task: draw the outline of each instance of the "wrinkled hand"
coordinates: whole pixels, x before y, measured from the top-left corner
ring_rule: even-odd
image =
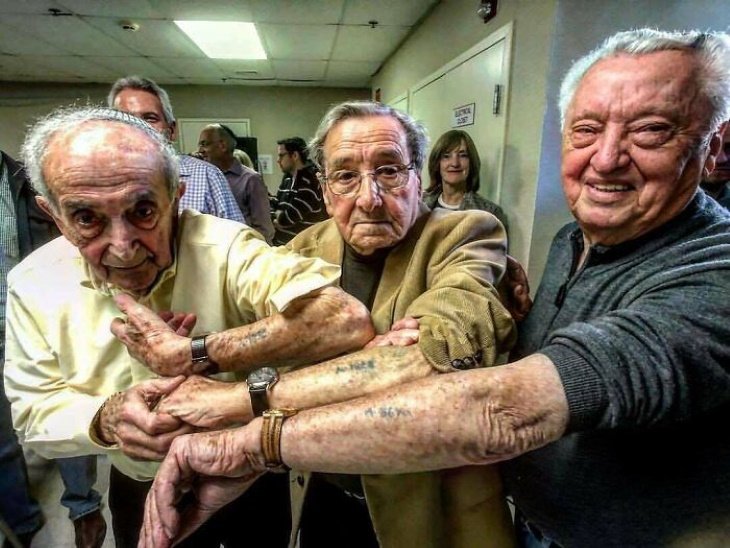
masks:
[[[260,424],[255,422],[254,430],[246,428],[190,435],[177,438],[159,469],[146,501],[143,523],[138,548],[166,548],[190,535],[219,509],[237,498],[262,474],[265,469],[260,453]]]
[[[515,320],[520,323],[526,317],[532,306],[532,300],[530,297],[530,290],[526,272],[520,263],[514,258],[508,255],[507,258],[507,267],[505,279],[505,305]]]
[[[245,383],[223,382],[195,375],[188,378],[170,394],[164,397],[156,408],[158,412],[170,414],[194,426],[211,429],[219,429],[246,423],[253,418],[249,401],[248,390]]]
[[[167,394],[180,385],[185,378],[181,376],[170,379],[154,379],[143,382],[123,392],[117,393],[108,399],[99,419],[99,434],[105,442],[118,444],[123,453],[131,458],[150,460],[163,460],[171,443],[178,435],[191,433],[192,427],[170,415],[151,411],[163,395]]]
[[[391,330],[383,334],[375,336],[364,348],[371,348],[381,346],[409,346],[417,343],[419,339],[419,321],[413,317],[407,316],[397,321],[391,326]]]
[[[166,322],[169,327],[179,335],[184,337],[188,337],[197,322],[197,318],[195,314],[189,313],[184,313],[168,311],[163,311],[158,314],[161,319]]]
[[[188,329],[189,321],[181,320],[181,326],[177,330],[172,328],[158,315],[148,308],[138,303],[130,295],[120,294],[113,298],[121,312],[126,315],[126,321],[119,318],[112,320],[111,331],[127,348],[130,355],[147,366],[156,373],[163,376],[190,375],[206,368],[204,364],[193,367],[190,346],[190,339],[177,333]]]

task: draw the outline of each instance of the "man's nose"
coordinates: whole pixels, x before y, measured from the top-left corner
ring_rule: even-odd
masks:
[[[597,144],[597,149],[591,158],[591,165],[597,173],[609,173],[627,166],[630,160],[628,150],[628,141],[622,130],[617,127],[609,127],[598,137]]]
[[[382,191],[375,181],[372,176],[366,175],[362,175],[363,178],[357,194],[356,203],[362,210],[369,212],[380,206],[383,202],[381,194]]]
[[[108,227],[110,242],[109,248],[115,257],[123,260],[130,259],[135,255],[137,246],[136,231],[134,227],[127,221],[123,219],[113,219]]]

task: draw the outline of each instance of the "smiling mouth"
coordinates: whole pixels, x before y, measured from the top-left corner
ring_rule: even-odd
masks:
[[[104,264],[105,267],[111,269],[125,271],[129,271],[134,270],[142,266],[148,261],[148,257],[145,257],[143,260],[133,265],[118,265]]]
[[[633,186],[627,184],[605,183],[587,183],[588,186],[592,188],[601,192],[614,193],[621,192],[625,192],[634,190]]]

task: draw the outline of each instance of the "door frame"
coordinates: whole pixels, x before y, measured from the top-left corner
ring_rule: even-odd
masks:
[[[408,112],[411,113],[413,101],[412,96],[424,87],[446,75],[447,73],[503,40],[505,44],[502,65],[502,73],[507,75],[500,84],[503,88],[501,92],[501,102],[499,116],[505,116],[505,121],[500,137],[502,145],[496,167],[495,190],[494,197],[497,202],[501,201],[504,166],[507,125],[506,119],[509,108],[510,89],[513,27],[514,23],[510,21],[473,46],[409,88],[407,92],[407,98]],[[399,94],[390,103],[402,100],[404,94]]]

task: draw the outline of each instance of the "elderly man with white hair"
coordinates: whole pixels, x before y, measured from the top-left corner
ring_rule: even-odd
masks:
[[[262,365],[309,363],[361,347],[375,335],[366,308],[335,286],[340,268],[267,245],[256,232],[240,223],[188,210],[178,213],[185,186],[178,178],[177,156],[163,135],[136,116],[105,107],[55,111],[31,129],[22,148],[28,173],[39,194],[38,204],[51,216],[64,236],[47,244],[21,262],[8,276],[5,384],[15,426],[23,445],[48,458],[107,453],[112,463],[109,500],[117,546],[135,546],[142,521],[143,502],[158,464],[175,436],[192,430],[173,416],[154,410],[159,401],[193,372],[244,372]],[[190,544],[196,547],[227,544],[225,523],[219,523]],[[142,303],[156,314],[144,327],[119,314],[133,313]],[[260,524],[276,511],[258,503],[249,513],[260,510]],[[136,343],[138,351],[130,355],[118,338]],[[157,314],[172,318],[173,330]],[[194,316],[168,311],[195,311]],[[238,526],[235,514],[227,523]],[[275,545],[266,533],[267,546]]]
[[[730,527],[730,440],[726,434],[730,411],[730,214],[698,189],[701,178],[713,170],[730,110],[730,37],[723,33],[663,32],[647,29],[617,33],[572,67],[562,88],[562,185],[575,221],[558,232],[532,309],[522,326],[512,364],[426,378],[360,399],[299,412],[281,410],[279,422],[257,419],[241,429],[179,437],[161,467],[147,502],[143,546],[163,545],[194,527],[201,513],[182,521],[175,495],[192,484],[207,502],[222,503],[268,464],[331,472],[396,473],[507,461],[502,471],[517,508],[517,529],[523,546],[667,546],[727,544]]]

